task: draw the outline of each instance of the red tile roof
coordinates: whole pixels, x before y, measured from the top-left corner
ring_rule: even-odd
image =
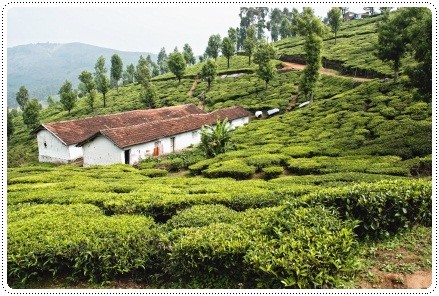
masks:
[[[191,104],[186,105],[167,107],[157,109],[137,110],[114,114],[91,117],[82,119],[56,122],[43,124],[36,128],[33,132],[35,134],[40,130],[45,129],[49,131],[53,134],[65,144],[68,145],[76,144],[85,140],[97,133],[98,131],[113,128],[123,127],[137,125],[149,122],[183,117],[192,114],[206,114],[206,112]]]
[[[250,116],[250,113],[241,107],[238,106],[229,108],[217,110],[207,114],[193,114],[178,118],[168,119],[145,123],[137,125],[101,130],[76,146],[81,146],[100,135],[105,136],[117,146],[122,149],[138,144],[150,142],[161,138],[179,134],[199,129],[204,125],[211,125],[215,123],[217,119],[222,121],[226,118],[230,121],[240,118]]]

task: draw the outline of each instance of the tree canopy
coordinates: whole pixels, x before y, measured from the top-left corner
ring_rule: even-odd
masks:
[[[123,68],[123,64],[122,60],[119,55],[115,54],[113,54],[111,58],[111,67],[110,72],[112,85],[116,87],[118,91],[119,81],[122,77]]]
[[[70,82],[66,80],[59,90],[60,100],[60,102],[64,108],[64,109],[68,111],[68,114],[70,114],[71,108],[72,110],[75,105],[77,96],[75,91],[73,90],[71,82]]]
[[[110,82],[109,79],[106,74],[107,70],[105,66],[105,58],[102,56],[100,56],[97,61],[95,65],[95,77],[94,77],[96,85],[96,89],[103,94],[103,106],[106,107],[106,94],[109,90],[110,86]]]
[[[221,46],[221,36],[218,34],[214,35],[209,36],[208,45],[205,51],[208,56],[208,57],[213,58],[216,60],[219,55],[219,53]]]
[[[26,104],[29,100],[29,95],[28,91],[25,86],[21,86],[16,94],[16,100],[19,105],[21,110],[23,110]]]
[[[340,8],[336,7],[333,7],[327,14],[328,21],[332,32],[334,33],[334,42],[336,45],[337,36],[337,32],[339,31],[342,21],[342,16]]]
[[[234,55],[235,51],[235,48],[232,42],[229,37],[224,37],[221,46],[222,55],[227,58],[227,68],[229,68],[230,62],[230,58]]]
[[[194,55],[192,49],[189,44],[186,43],[183,48],[183,55],[185,60],[187,64],[188,65],[192,65],[196,63],[196,60]]]
[[[183,78],[186,68],[186,62],[182,54],[178,52],[173,52],[168,56],[167,63],[170,71],[175,75],[179,82],[180,83],[182,78]]]
[[[200,75],[201,78],[206,80],[208,84],[208,88],[209,90],[212,82],[215,78],[217,74],[217,66],[214,60],[213,59],[209,59],[208,61],[204,63],[201,70]]]

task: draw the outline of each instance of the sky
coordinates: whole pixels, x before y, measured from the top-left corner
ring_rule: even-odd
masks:
[[[7,13],[7,46],[11,47],[19,45],[34,43],[60,43],[79,42],[124,51],[130,51],[158,53],[163,46],[168,53],[176,47],[181,51],[185,43],[189,44],[196,55],[202,54],[206,47],[209,36],[215,34],[226,36],[228,27],[239,27],[239,5],[227,6],[217,6],[193,7],[188,6],[158,7],[37,7],[11,7]],[[324,16],[330,8],[329,4],[325,7],[314,7],[317,15]],[[297,7],[300,12],[302,7]],[[356,9],[361,12],[362,8]]]

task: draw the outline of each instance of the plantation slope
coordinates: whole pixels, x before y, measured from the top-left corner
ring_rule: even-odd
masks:
[[[337,34],[337,42],[335,43],[333,38],[333,34],[329,33],[324,39],[323,46],[323,66],[329,68],[336,69],[342,73],[352,76],[366,77],[370,78],[377,77],[392,77],[393,71],[390,63],[384,63],[374,55],[376,45],[378,41],[377,28],[377,23],[382,19],[381,15],[376,17],[359,20],[354,20],[343,22],[340,30]],[[304,63],[303,37],[296,37],[294,38],[286,38],[274,43],[282,60],[287,61]],[[402,61],[402,71],[408,66],[413,63],[413,59],[409,56],[405,56]]]
[[[431,104],[415,100],[411,90],[405,87],[403,82],[396,84],[392,82],[373,81],[362,84],[353,89],[325,98],[320,99],[309,105],[269,119],[254,120],[246,126],[237,130],[231,139],[238,150],[219,155],[212,160],[202,161],[189,167],[193,174],[201,174],[207,177],[229,176],[241,179],[250,177],[260,173],[268,179],[284,174],[303,175],[337,173],[364,173],[406,176],[416,176],[422,171],[427,174],[431,174],[432,132]]]

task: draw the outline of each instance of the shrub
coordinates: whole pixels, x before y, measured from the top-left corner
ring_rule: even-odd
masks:
[[[261,169],[267,167],[267,166],[278,165],[283,165],[289,157],[285,155],[281,154],[258,154],[260,155],[255,155],[248,157],[244,160],[247,164],[251,166],[255,166],[257,171],[261,171]]]
[[[153,178],[156,177],[162,177],[166,176],[168,172],[166,170],[158,169],[142,169],[139,173],[145,176]]]
[[[283,173],[284,169],[283,167],[275,166],[271,167],[267,167],[262,169],[262,170],[264,174],[264,178],[268,180],[271,179],[276,178]]]
[[[205,159],[207,160],[202,160],[196,163],[191,165],[188,167],[191,173],[191,174],[196,175],[201,174],[203,170],[207,169],[211,163],[212,164],[214,163],[218,160],[214,159]]]
[[[236,212],[222,205],[195,205],[190,208],[183,210],[175,215],[169,220],[165,223],[169,229],[174,229],[184,227],[200,227],[209,225],[215,223],[221,223],[219,222],[227,223],[231,222],[236,214]]]
[[[278,211],[276,215],[271,215],[261,231],[266,235],[258,238],[254,241],[245,257],[246,264],[250,266],[249,271],[256,280],[257,286],[261,288],[335,288],[340,286],[342,280],[351,277],[357,269],[356,256],[356,244],[353,229],[355,224],[341,221],[332,213],[323,207],[299,208],[289,205]]]
[[[255,167],[247,165],[244,161],[240,160],[229,160],[227,161],[221,162],[210,165],[209,168],[203,171],[203,175],[209,178],[218,178],[229,177],[240,180],[247,179],[252,176],[255,172]]]
[[[313,159],[303,158],[298,158],[296,159],[292,159],[288,161],[288,169],[293,173],[301,175],[312,174],[318,174],[320,173],[323,166],[320,163]]]
[[[161,251],[159,235],[151,218],[136,216],[119,216],[107,217],[101,214],[100,210],[92,205],[77,204],[75,205],[38,205],[25,207],[13,214],[8,225],[8,239],[8,281],[11,286],[17,286],[35,277],[49,274],[53,275],[65,273],[70,275],[74,279],[84,279],[99,283],[121,275],[141,272],[145,275],[156,272],[155,268],[160,268],[159,255]]]
[[[311,157],[319,154],[319,150],[315,147],[307,146],[302,146],[298,145],[300,146],[292,146],[286,147],[280,151],[283,151],[281,152],[289,156],[296,158]]]
[[[234,225],[219,223],[197,228],[182,228],[171,231],[170,240],[171,241],[169,263],[166,267],[171,280],[180,288],[238,288],[240,284],[244,281],[244,272],[245,268],[243,261],[250,242],[250,238],[248,234],[239,227]]]
[[[359,236],[363,238],[367,236],[375,238],[392,233],[396,233],[402,229],[418,223],[423,225],[430,226],[432,222],[432,186],[431,181],[423,180],[394,180],[392,181],[384,181],[368,184],[364,183],[346,187],[338,188],[325,189],[310,193],[304,199],[307,204],[322,204],[329,207],[333,207],[339,211],[341,217],[346,220],[359,220],[360,224],[356,231]]]
[[[384,117],[388,119],[392,119],[396,117],[398,115],[398,111],[396,110],[392,107],[385,107],[380,110],[380,114]]]

